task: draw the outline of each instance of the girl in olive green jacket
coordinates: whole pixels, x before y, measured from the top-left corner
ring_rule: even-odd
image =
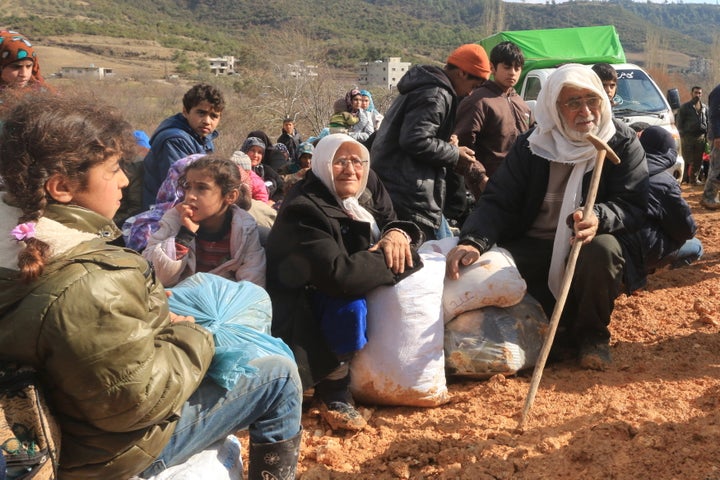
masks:
[[[111,219],[120,205],[122,188],[128,184],[121,162],[132,155],[132,128],[109,108],[76,98],[53,98],[29,95],[8,111],[0,135],[0,172],[7,189],[0,202],[0,363],[11,360],[36,367],[62,432],[59,479],[124,478],[140,474],[147,477],[181,462],[231,433],[249,426],[251,445],[249,478],[261,478],[266,473],[293,479],[300,436],[301,394],[296,365],[285,357],[263,357],[250,362],[258,371],[228,392],[204,377],[214,354],[213,335],[189,318],[169,313],[165,291],[142,256],[109,243],[120,235]],[[262,458],[273,458],[274,465],[264,465]]]

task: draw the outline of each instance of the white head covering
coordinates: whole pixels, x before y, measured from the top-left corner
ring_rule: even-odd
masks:
[[[312,172],[316,175],[333,195],[343,210],[353,219],[370,223],[373,240],[377,240],[380,236],[379,228],[372,214],[358,204],[358,199],[365,189],[368,181],[369,151],[362,144],[346,134],[331,134],[322,138],[315,148],[311,168]],[[367,161],[366,168],[360,182],[360,187],[354,196],[343,199],[339,198],[335,189],[332,162],[337,151],[343,143],[353,143],[359,147],[361,159]]]
[[[534,113],[538,125],[528,139],[532,153],[553,162],[575,165],[566,186],[555,235],[548,284],[551,291],[557,299],[560,292],[560,286],[570,246],[567,233],[566,218],[579,207],[582,196],[582,181],[584,174],[594,168],[597,151],[593,145],[585,139],[586,135],[578,132],[565,124],[560,114],[557,102],[563,88],[567,86],[591,90],[601,98],[600,116],[592,133],[607,142],[616,132],[612,119],[611,106],[600,80],[588,65],[568,64],[560,67],[548,77],[546,84],[540,92]]]

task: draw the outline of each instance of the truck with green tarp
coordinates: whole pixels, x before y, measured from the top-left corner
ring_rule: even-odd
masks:
[[[520,47],[525,57],[525,64],[520,78],[518,82],[518,89],[522,85],[525,74],[530,71],[544,68],[555,67],[565,63],[576,63],[589,64],[600,63],[621,64],[627,61],[618,35],[614,26],[591,26],[587,27],[510,31],[500,32],[485,38],[478,42],[488,53],[498,44],[505,41],[511,41]]]
[[[566,63],[578,63],[590,66],[596,63],[610,63],[618,73],[617,93],[613,100],[613,117],[630,124],[637,122],[663,126],[673,135],[679,147],[679,133],[675,125],[673,110],[657,85],[647,72],[637,65],[627,63],[619,37],[614,26],[583,27],[499,32],[477,42],[489,53],[495,45],[505,41],[511,41],[520,47],[525,57],[525,64],[519,80],[516,89],[532,110],[542,86],[556,67]],[[682,156],[678,154],[678,161],[671,173],[680,181],[682,178],[684,163]],[[679,108],[679,103],[672,107]]]

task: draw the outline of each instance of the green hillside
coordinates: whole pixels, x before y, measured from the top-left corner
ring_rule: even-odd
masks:
[[[720,6],[700,4],[665,4],[634,3],[627,0],[604,2],[571,2],[558,4],[528,5],[490,0],[340,0],[331,2],[316,0],[293,1],[277,0],[254,1],[242,0],[153,0],[95,0],[91,2],[32,0],[5,0],[0,16],[0,24],[18,29],[32,38],[73,34],[104,35],[132,39],[153,40],[166,47],[206,55],[235,55],[248,66],[264,66],[275,51],[283,51],[282,40],[289,38],[306,38],[329,66],[348,67],[356,63],[388,56],[401,56],[414,62],[429,58],[440,61],[453,46],[489,35],[499,28],[512,30],[612,24],[616,26],[627,52],[643,51],[647,30],[651,29],[660,35],[665,48],[692,56],[710,57],[714,38],[720,35]]]

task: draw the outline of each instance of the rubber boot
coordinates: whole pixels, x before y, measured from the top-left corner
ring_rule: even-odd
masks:
[[[249,448],[249,457],[248,480],[294,480],[296,471],[302,434],[302,428],[297,435],[287,440],[271,443],[257,444],[251,442]]]

